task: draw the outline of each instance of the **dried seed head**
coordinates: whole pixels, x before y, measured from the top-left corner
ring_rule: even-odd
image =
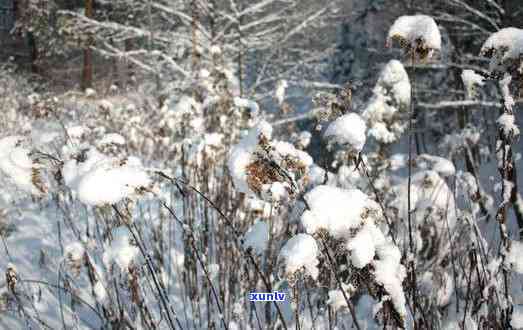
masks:
[[[6,274],[5,272],[7,286],[10,291],[13,292],[15,291],[16,285],[18,281],[18,276],[16,268],[13,264],[9,263],[7,266]]]

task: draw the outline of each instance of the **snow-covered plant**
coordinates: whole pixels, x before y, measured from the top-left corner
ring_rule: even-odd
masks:
[[[330,142],[339,144],[348,149],[349,153],[352,153],[356,155],[362,150],[366,140],[366,131],[367,127],[363,119],[357,113],[349,113],[342,116],[331,122],[324,133],[324,138]]]
[[[378,287],[382,287],[385,293],[379,296],[382,302],[391,300],[400,325],[406,318],[406,303],[402,283],[406,275],[405,269],[401,262],[401,251],[383,233],[380,228],[382,221],[378,204],[357,188],[347,190],[329,186],[321,185],[313,189],[304,196],[308,208],[302,215],[301,222],[307,232],[316,235],[326,242],[331,237],[336,242],[342,242],[341,247],[335,242],[335,249],[346,252],[354,273],[359,271],[368,272]],[[353,284],[354,288],[361,289],[357,285]]]
[[[282,268],[282,275],[289,280],[289,282],[294,283],[302,275],[316,280],[319,274],[318,265],[319,248],[315,239],[310,235],[302,233],[292,237],[285,244],[280,251],[278,258],[278,262]]]
[[[390,60],[382,70],[373,92],[373,96],[362,112],[362,116],[366,121],[369,128],[368,134],[381,143],[388,144],[397,140],[405,130],[407,122],[406,117],[411,100],[411,88],[408,76],[401,62],[394,60]]]
[[[8,176],[19,189],[25,192],[36,196],[40,196],[46,193],[47,189],[40,172],[42,167],[35,159],[31,157],[31,150],[27,148],[27,141],[25,137],[21,136],[9,136],[0,139],[0,170],[3,174]]]
[[[229,170],[233,178],[236,189],[243,193],[252,194],[269,201],[282,202],[295,197],[306,183],[309,166],[312,165],[312,158],[305,152],[297,149],[289,143],[271,140],[272,128],[267,122],[261,122],[254,128],[232,149],[229,161]]]
[[[352,104],[352,88],[350,84],[347,84],[335,94],[331,93],[322,92],[315,95],[312,100],[314,104],[318,109],[316,116],[320,123],[334,120],[339,117],[349,112]]]
[[[491,59],[489,69],[492,76],[498,80],[499,88],[503,103],[503,111],[497,121],[498,133],[496,144],[497,167],[501,177],[500,184],[501,201],[497,208],[496,219],[499,224],[499,230],[502,246],[498,255],[501,261],[494,268],[494,272],[503,272],[503,289],[498,291],[498,299],[502,305],[502,322],[508,324],[511,318],[513,309],[513,301],[509,293],[511,289],[511,283],[509,279],[510,268],[500,266],[510,259],[512,245],[507,227],[508,221],[508,208],[512,204],[519,223],[523,217],[523,208],[520,203],[521,199],[517,190],[514,175],[515,163],[512,146],[519,135],[519,129],[515,122],[516,118],[514,112],[515,101],[512,95],[512,80],[516,81],[521,86],[521,76],[522,66],[521,59],[523,55],[523,31],[515,28],[505,28],[491,35],[483,45],[481,49],[481,54]]]
[[[109,242],[109,246],[106,250],[103,255],[103,261],[106,266],[110,267],[114,264],[118,266],[122,271],[126,272],[128,269],[132,261],[136,258],[139,253],[138,248],[131,243],[130,234],[128,230],[124,227],[119,227],[112,230],[111,235]]]
[[[523,30],[517,28],[509,27],[493,33],[485,42],[481,48],[481,54],[490,58],[489,70],[494,74],[502,75],[506,72],[517,73],[521,76],[523,62],[521,60],[521,54],[523,54]]]
[[[467,99],[474,99],[477,95],[477,89],[478,87],[482,87],[484,84],[484,77],[476,73],[472,70],[463,70],[461,76],[462,81],[465,87],[466,95]]]
[[[135,197],[142,194],[150,188],[151,182],[149,175],[138,160],[133,158],[129,159],[120,159],[107,157],[92,149],[91,150],[68,161],[64,164],[63,173],[64,181],[70,188],[74,190],[80,200],[87,205],[100,206],[105,205],[116,204],[123,200]]]
[[[387,42],[390,46],[391,41],[397,41],[407,54],[416,59],[427,59],[432,57],[435,51],[441,51],[441,37],[439,29],[436,23],[432,17],[424,15],[414,15],[412,16],[402,16],[398,18],[390,28],[388,33]]]
[[[371,216],[370,213],[377,211],[378,207],[375,202],[364,193],[357,189],[353,189],[347,190],[324,185],[319,185],[304,195],[308,208],[302,215],[302,223],[306,231],[310,234],[319,233],[323,230],[329,235],[337,239],[341,239],[349,237],[353,231],[357,230],[360,226],[364,224],[367,218]]]
[[[412,176],[411,201],[412,225],[417,244],[415,251],[420,257],[419,261],[420,265],[426,262],[430,264],[434,258],[444,258],[448,250],[449,244],[448,230],[452,231],[456,225],[457,218],[455,201],[451,190],[441,175],[448,171],[445,168],[440,166],[436,162],[435,166],[419,171]],[[406,247],[408,243],[407,239],[409,230],[406,219],[408,215],[405,200],[407,197],[408,183],[406,179],[399,184],[394,189],[396,197],[392,204],[398,211],[398,236]],[[438,173],[439,169],[443,171]]]

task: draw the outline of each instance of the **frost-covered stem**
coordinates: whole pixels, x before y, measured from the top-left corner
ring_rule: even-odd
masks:
[[[407,202],[408,232],[409,230],[409,253],[407,259],[411,282],[411,293],[413,301],[413,313],[414,327],[416,330],[416,319],[417,297],[417,284],[415,268],[414,247],[413,232],[412,228],[411,205],[412,173],[412,138],[414,127],[413,118],[414,114],[415,92],[415,72],[413,68],[411,79],[411,97],[409,119],[408,146],[408,179]],[[415,61],[414,52],[412,55],[412,65]]]
[[[296,284],[293,288],[293,292],[295,305],[295,322],[296,322],[295,326],[296,330],[300,330],[299,308],[299,302],[300,304],[299,296],[299,292],[297,288],[297,286]]]
[[[58,289],[59,291],[63,291],[69,293],[77,301],[81,303],[87,307],[99,318],[101,322],[105,324],[106,323],[106,319],[102,316],[96,308],[87,302],[83,299],[77,294],[73,291],[65,287],[58,285],[53,284],[40,280],[21,279],[21,282],[31,284],[35,284],[47,286],[47,287],[52,288]],[[65,325],[64,324],[64,329],[66,329]]]
[[[218,295],[214,286],[211,280],[207,269],[200,255],[197,250],[197,248],[194,243],[194,237],[191,233],[192,238],[191,240],[191,244],[196,256],[199,263],[202,268],[206,278],[208,282],[217,305],[218,310],[220,314],[219,316],[222,323],[225,329],[228,329],[228,326],[224,319],[224,315],[223,312]]]
[[[326,255],[328,260],[331,267],[331,270],[335,278],[340,291],[341,291],[352,317],[355,327],[359,330],[361,329],[357,320],[355,311],[354,307],[350,301],[343,287],[342,282],[337,272],[338,267],[336,267],[336,263],[333,259],[328,249],[328,246],[323,237],[320,240],[323,246]]]
[[[517,169],[515,165],[512,170],[512,181],[513,187],[511,195],[511,201],[518,225],[519,229],[519,235],[520,239],[523,239],[523,200],[518,190]]]
[[[144,258],[146,262],[146,266],[151,275],[153,279],[153,282],[158,293],[169,323],[170,329],[176,329],[173,321],[171,317],[171,310],[168,305],[167,298],[164,294],[165,292],[161,288],[158,278],[156,277],[156,273],[152,265],[152,261],[149,254],[145,252],[142,242],[134,231],[132,226],[128,222],[124,220],[125,218],[114,204],[113,209],[118,216],[126,225],[126,226],[133,237],[138,247],[140,252]],[[177,316],[175,314],[175,319],[181,330],[183,328]]]
[[[23,284],[21,286],[13,287],[12,293],[19,306],[19,310],[23,316],[27,324],[29,316],[25,310],[25,308],[22,303],[18,294],[18,288],[21,288],[21,291],[24,296],[31,296],[26,292],[30,292],[29,288]],[[14,262],[8,248],[7,243],[3,234],[0,234],[4,247],[7,256],[10,263],[14,264]],[[43,324],[38,311],[33,300],[31,298],[31,306],[35,313],[37,321]],[[15,279],[19,279],[17,274]]]
[[[498,209],[496,216],[498,222],[502,244],[500,251],[501,263],[504,285],[505,307],[502,312],[504,319],[504,325],[509,326],[513,308],[509,291],[509,270],[505,265],[506,254],[510,249],[511,244],[507,230],[507,213],[510,205],[514,187],[511,183],[512,182],[514,165],[512,154],[512,137],[508,135],[512,133],[512,127],[507,127],[508,125],[500,120],[498,120],[499,125],[497,146],[498,168],[501,178],[501,203]],[[511,76],[507,74],[503,80],[499,80],[499,86],[503,101],[503,107],[502,116],[513,116],[513,100],[510,91]]]
[[[187,230],[184,229],[184,232],[189,233],[189,238],[190,244],[196,257],[199,264],[203,271],[209,285],[214,298],[215,299],[220,316],[220,319],[225,329],[228,329],[228,326],[224,319],[223,309],[222,309],[218,295],[214,285],[211,280],[207,269],[201,257],[195,244],[196,239],[191,229]],[[178,218],[174,212],[166,203],[162,201],[162,206],[167,209],[173,218],[179,223],[183,224],[183,222]]]
[[[482,214],[486,216],[488,221],[489,217],[490,219],[490,214],[485,204],[485,193],[481,185],[478,166],[474,161],[474,158],[471,151],[469,146],[467,145],[465,146],[466,156],[466,160],[471,168],[473,176],[474,176],[477,187],[477,191],[476,192],[479,196],[479,201],[478,203],[480,207]]]
[[[453,279],[454,283],[457,283],[457,274],[455,258],[454,251],[454,247],[452,241],[452,235],[450,231],[449,221],[448,220],[448,216],[446,216],[445,221],[447,232],[449,239],[451,260]],[[454,290],[454,291],[456,299],[456,313],[459,314],[459,300],[458,289],[455,285]],[[454,200],[457,200],[456,195],[457,186],[456,182],[457,178],[458,177],[454,176],[453,185],[453,196]],[[448,214],[448,202],[447,205],[447,209],[445,214]],[[478,282],[479,280],[479,273],[478,275]]]
[[[182,180],[175,179],[168,176],[162,172],[157,172],[157,174],[179,187],[178,182],[184,185],[197,194],[207,202],[218,213],[225,223],[233,233],[235,238],[233,241],[238,249],[253,265],[257,274],[259,275],[263,282],[267,290],[271,289],[270,283],[260,268],[250,251],[243,249],[243,240],[238,232],[234,226],[232,221],[218,208],[216,204],[200,191],[198,189]],[[286,330],[288,329],[282,312],[277,302],[273,300],[273,305],[274,305],[283,327]]]
[[[60,316],[63,328],[66,329],[64,312],[63,307],[63,303],[61,291],[60,291],[58,295],[59,304],[60,310]],[[62,263],[61,262],[58,268],[58,275],[57,273],[58,281],[57,286],[59,286],[62,280],[61,271],[62,267]]]
[[[271,286],[270,283],[261,270],[250,252],[246,252],[248,258],[255,268],[256,271],[262,280],[267,290],[271,290]],[[279,317],[285,330],[289,329],[288,328],[280,308],[277,302],[273,301],[273,304],[276,308]]]
[[[374,179],[371,177],[365,162],[361,156],[360,154],[358,161],[361,165],[361,167],[375,196],[377,202],[380,207],[380,208],[387,223],[389,230],[390,235],[394,244],[394,245],[399,246],[398,245],[396,241],[395,234],[393,230],[392,223],[387,214],[385,206],[383,202],[383,201],[379,195],[379,190],[375,187],[374,183]]]
[[[466,317],[470,299],[471,299],[470,295],[471,285],[472,280],[474,255],[473,255],[475,248],[473,245],[472,251],[469,254],[470,264],[469,275],[467,281],[466,299],[465,304],[463,316],[462,323],[463,328],[465,328]]]
[[[310,297],[310,291],[305,282],[304,285],[306,293],[306,297],[308,306],[310,313],[311,320],[313,329],[316,329],[315,320],[313,312],[313,308]]]
[[[270,278],[272,271],[272,262],[271,258],[272,254],[272,249],[274,237],[273,231],[274,231],[273,211],[274,211],[272,203],[270,207],[269,220],[268,218],[269,224],[269,231],[268,248],[266,249],[265,260],[265,276]],[[265,322],[267,327],[270,328],[272,320],[270,304],[265,304]],[[268,292],[272,292],[272,286],[267,288]]]

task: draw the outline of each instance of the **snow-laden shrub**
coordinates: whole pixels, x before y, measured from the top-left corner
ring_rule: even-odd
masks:
[[[375,211],[378,207],[374,201],[370,199],[367,195],[358,189],[348,189],[348,190],[330,186],[320,185],[308,192],[304,197],[308,205],[308,209],[303,214],[301,220],[306,231],[310,234],[318,233],[323,230],[333,237],[339,239],[343,239],[349,237],[354,229],[355,230],[364,223],[370,212]]]
[[[65,163],[63,167],[62,173],[65,183],[77,194],[80,201],[88,205],[99,206],[110,204],[115,204],[126,198],[131,198],[143,193],[142,190],[148,188],[152,182],[149,175],[138,160],[134,158],[124,159],[119,159],[106,156],[102,154],[94,149],[91,149],[74,158],[72,158]]]
[[[429,260],[442,257],[441,253],[445,254],[448,252],[449,242],[448,230],[452,231],[456,225],[457,219],[455,199],[452,191],[444,180],[435,169],[442,169],[444,173],[449,171],[446,166],[441,168],[437,167],[432,170],[422,170],[416,173],[412,176],[411,187],[411,206],[412,226],[416,239],[417,245],[415,249],[419,255],[423,255],[423,260]],[[404,179],[393,189],[396,196],[392,204],[398,211],[398,237],[407,239],[408,235],[408,228],[407,223],[408,213],[406,200],[408,195],[408,184],[407,179]],[[405,239],[402,243],[406,246],[408,243]]]
[[[342,189],[335,187],[322,185],[314,188],[304,196],[308,209],[303,214],[301,220],[306,231],[310,234],[314,234],[323,239],[330,236],[335,240],[330,243],[335,244],[337,250],[341,248],[334,242],[344,242],[344,249],[348,254],[348,259],[355,272],[366,269],[372,274],[374,283],[385,290],[386,295],[380,297],[384,302],[390,299],[401,320],[405,319],[406,315],[405,298],[402,283],[406,275],[405,269],[401,262],[401,253],[398,247],[388,240],[379,227],[379,206],[364,193],[357,189]]]
[[[337,289],[333,290],[329,290],[328,295],[329,299],[327,300],[327,304],[328,304],[336,311],[348,308],[345,298],[342,291],[340,289]],[[342,284],[342,287],[347,297],[351,297],[355,291],[355,289],[352,285]]]
[[[445,158],[431,155],[427,154],[420,154],[415,160],[415,167],[419,169],[426,170],[431,170],[437,172],[442,178],[448,177],[453,177],[456,173],[456,169],[453,163],[449,160]]]
[[[484,86],[484,77],[478,74],[472,70],[463,70],[461,76],[462,81],[465,87],[466,95],[467,99],[474,99],[477,95],[477,87],[481,87]]]
[[[319,276],[319,271],[317,266],[319,262],[318,260],[319,250],[316,240],[311,235],[305,234],[298,234],[288,240],[279,252],[278,261],[282,270],[283,277],[288,278],[292,283],[298,276],[303,275],[315,279]]]
[[[139,252],[138,248],[135,245],[131,244],[130,234],[128,229],[124,227],[118,227],[113,229],[111,233],[111,237],[109,241],[109,245],[103,254],[103,261],[106,266],[110,267],[114,264],[118,266],[120,270],[126,272],[131,263],[137,256]]]
[[[23,146],[27,144],[27,139],[22,136],[10,136],[0,139],[0,171],[11,179],[14,184],[22,191],[38,196],[46,193],[47,189],[43,181],[40,170],[43,167],[31,158],[31,150]]]
[[[400,61],[394,60],[390,60],[382,70],[373,92],[373,96],[362,112],[362,116],[366,121],[369,128],[368,134],[373,137],[380,143],[391,143],[397,141],[405,129],[407,121],[405,117],[411,101],[411,87],[408,75]]]
[[[393,41],[397,41],[406,52],[412,56],[421,59],[431,58],[434,52],[441,50],[441,37],[439,29],[436,23],[432,17],[424,15],[414,15],[412,16],[402,16],[398,18],[390,28],[388,33],[387,42],[389,44]]]
[[[500,73],[519,70],[521,74],[522,67],[521,56],[523,53],[523,30],[518,28],[508,27],[500,30],[492,34],[485,42],[481,48],[481,54],[490,58],[491,59],[489,69],[491,72]]]
[[[366,138],[366,125],[363,119],[357,113],[350,113],[341,116],[335,120],[329,125],[324,133],[324,138],[328,139],[330,142],[334,142],[347,147],[351,151],[357,154],[360,152],[365,144]]]
[[[281,202],[294,197],[305,184],[309,167],[312,163],[312,158],[305,152],[297,149],[290,143],[279,141],[271,141],[272,128],[267,122],[261,122],[254,128],[236,145],[232,149],[228,164],[236,189],[241,192],[255,195],[265,200]]]

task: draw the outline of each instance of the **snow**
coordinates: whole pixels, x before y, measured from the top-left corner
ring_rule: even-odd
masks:
[[[484,86],[484,77],[478,74],[472,70],[467,69],[462,71],[461,78],[465,87],[466,94],[468,99],[473,99],[476,93],[476,87],[480,86]]]
[[[515,305],[514,308],[511,320],[511,326],[515,329],[523,329],[523,306],[519,305]]]
[[[391,143],[395,141],[396,137],[393,133],[388,130],[385,124],[381,122],[376,122],[378,123],[374,123],[368,133],[370,135],[368,136],[373,136],[376,140],[385,143]]]
[[[275,97],[277,101],[280,106],[282,105],[285,99],[285,94],[287,87],[288,89],[288,84],[286,80],[279,80],[277,84],[275,93]]]
[[[339,185],[343,188],[349,188],[358,187],[362,186],[365,181],[365,179],[362,175],[360,171],[354,165],[346,166],[348,165],[343,165],[338,168],[337,177]]]
[[[250,247],[256,254],[260,254],[264,252],[267,247],[268,242],[269,238],[269,228],[266,222],[262,221],[257,221],[253,226],[249,228],[244,237],[244,245],[246,248]]]
[[[199,110],[201,105],[193,98],[185,95],[180,98],[174,109],[175,113],[177,113],[177,115],[189,114],[193,112],[193,109]]]
[[[401,62],[397,60],[390,60],[384,67],[380,73],[374,92],[377,93],[381,93],[385,90],[387,93],[397,104],[406,106],[410,105],[411,97],[411,86],[408,74]]]
[[[22,136],[9,136],[0,139],[0,172],[9,177],[18,188],[23,191],[35,195],[41,195],[42,191],[34,184],[33,175],[38,168],[37,164],[35,164],[29,156],[30,150],[21,146],[27,140]]]
[[[246,168],[252,161],[252,154],[256,149],[260,138],[270,139],[272,135],[272,127],[267,122],[263,121],[249,131],[248,135],[243,138],[239,143],[232,148],[228,163],[229,170],[233,179],[234,185],[237,190],[244,193],[252,193],[247,183],[247,177]]]
[[[388,44],[392,39],[399,38],[409,43],[410,47],[414,48],[420,39],[425,47],[431,50],[441,50],[441,37],[439,29],[436,23],[432,17],[424,15],[415,15],[411,16],[402,16],[395,20],[388,33]]]
[[[379,78],[373,91],[373,95],[363,110],[362,115],[370,129],[368,135],[374,137],[378,142],[385,143],[391,143],[397,140],[403,132],[405,128],[405,124],[399,122],[400,118],[398,114],[405,111],[410,104],[411,92],[411,87],[407,72],[401,63],[396,60],[391,60],[385,65],[380,74]]]
[[[79,198],[83,203],[94,206],[98,206],[117,203],[123,199],[133,197],[136,193],[136,189],[149,186],[151,182],[149,176],[144,168],[135,162],[131,161],[122,162],[116,159],[105,156],[94,149],[90,149],[86,154],[86,160],[80,162],[74,158],[65,163],[62,172],[66,185],[77,193]]]
[[[149,176],[143,168],[130,165],[123,165],[119,166],[111,163],[101,163],[83,177],[78,184],[78,195],[80,200],[84,203],[89,205],[98,206],[109,204],[115,204],[125,198],[128,198],[136,194],[136,189],[149,186],[151,182]]]
[[[31,140],[35,146],[39,147],[51,143],[56,140],[62,135],[63,131],[62,127],[56,122],[48,120],[38,120],[33,122],[31,126]]]
[[[523,52],[523,30],[513,27],[509,27],[500,30],[492,34],[485,42],[481,48],[481,54],[491,57],[490,68],[491,71],[495,71],[499,69],[510,60],[517,60]]]
[[[106,111],[112,111],[114,109],[114,105],[108,100],[107,100],[104,99],[97,102],[99,107],[103,110]]]
[[[123,227],[119,227],[111,230],[112,239],[109,245],[106,249],[103,254],[103,260],[106,265],[109,266],[114,263],[123,271],[127,270],[130,263],[135,259],[139,252],[138,248],[132,245],[130,239],[130,234],[127,228]]]
[[[102,301],[102,302],[106,300],[107,298],[107,292],[104,287],[101,281],[97,281],[93,287],[93,290],[98,300]]]
[[[216,45],[212,45],[210,49],[210,53],[213,55],[221,55],[222,53],[222,51],[220,47]]]
[[[413,227],[416,228],[417,244],[416,249],[421,251],[424,240],[421,236],[420,230],[426,225],[425,229],[432,231],[431,235],[435,235],[440,238],[433,243],[439,245],[433,247],[439,249],[439,251],[445,251],[448,247],[449,242],[448,237],[448,230],[452,231],[456,225],[457,219],[457,214],[456,203],[453,192],[443,178],[435,170],[422,170],[412,175],[411,198],[411,210],[413,223]],[[408,179],[404,178],[393,187],[395,198],[392,202],[391,206],[395,207],[398,211],[398,237],[408,237],[407,219],[408,215],[407,211]]]
[[[250,110],[251,116],[252,116],[256,117],[260,110],[259,105],[254,101],[236,96],[235,98],[234,96],[234,102],[235,106],[243,108],[246,108]]]
[[[506,257],[505,262],[509,268],[518,273],[523,275],[523,243],[518,241],[513,240],[511,243],[510,250],[506,253]]]
[[[280,158],[284,158],[289,157],[294,158],[300,161],[304,165],[308,167],[313,164],[313,160],[311,156],[307,153],[301,150],[296,149],[293,145],[287,142],[279,141],[275,141],[270,144],[274,149],[276,153],[275,157]]]
[[[209,134],[204,134],[203,138],[201,138],[199,142],[192,145],[187,158],[188,162],[197,166],[203,166],[204,159],[205,160],[213,159],[221,148],[224,135],[220,133],[207,133]]]
[[[499,83],[501,90],[504,102],[505,108],[510,111],[512,111],[513,107],[515,104],[515,102],[512,95],[511,96],[510,88],[510,84],[512,80],[512,78],[510,74],[506,73],[503,79],[500,80]]]
[[[64,250],[64,255],[68,258],[74,261],[78,261],[82,260],[85,251],[83,245],[79,242],[73,242],[65,247]]]
[[[306,183],[308,169],[314,161],[306,152],[296,149],[291,143],[280,141],[271,141],[272,127],[267,123],[263,121],[252,129],[238,144],[233,147],[229,158],[228,167],[237,190],[247,194],[255,195],[271,202],[281,203],[296,195],[297,191]]]
[[[311,133],[307,131],[304,131],[299,134],[297,143],[300,148],[303,149],[307,148],[309,145],[311,141],[312,135]]]
[[[420,154],[416,159],[416,167],[421,169],[428,170],[432,170],[436,172],[443,177],[447,177],[455,175],[456,171],[454,164],[449,160],[445,158],[426,154]]]
[[[72,139],[79,139],[90,130],[86,127],[81,125],[75,125],[73,126],[69,126],[66,128],[68,136]]]
[[[97,94],[96,90],[95,90],[91,88],[87,88],[86,90],[85,88],[85,96],[88,97],[92,98],[96,96]]]
[[[505,136],[508,137],[513,137],[518,136],[520,132],[518,127],[515,123],[515,116],[511,114],[505,113],[504,113],[498,118],[497,123]]]
[[[350,253],[350,260],[354,267],[358,268],[362,268],[369,264],[373,259],[375,255],[375,247],[373,241],[373,235],[372,231],[371,224],[367,224],[361,229],[359,231],[354,237],[349,239],[347,245],[347,249]]]
[[[391,170],[394,171],[407,166],[408,162],[408,155],[399,153],[395,154],[394,154],[389,158],[390,166]]]
[[[358,189],[343,189],[325,185],[321,185],[306,193],[304,197],[310,208],[303,213],[301,220],[306,232],[312,234],[317,232],[322,228],[335,238],[342,239],[348,239],[351,229],[356,228],[365,221],[363,216],[368,209],[377,209],[377,205],[368,196]]]
[[[288,183],[284,182],[285,183],[279,182],[275,182],[270,184],[266,184],[262,186],[262,194],[265,198],[263,199],[281,203],[288,201],[290,197],[289,193],[292,189]]]
[[[401,263],[401,253],[398,247],[391,243],[383,243],[383,244],[376,246],[376,254],[379,259],[372,262],[375,269],[374,273],[376,281],[382,285],[390,297],[395,309],[403,319],[407,316],[405,295],[403,289],[402,283],[406,277],[406,269]]]
[[[366,130],[367,128],[364,120],[358,115],[354,113],[349,113],[338,118],[328,126],[324,134],[324,138],[330,138],[336,142],[342,144],[348,144],[354,151],[359,152],[362,150],[366,140]]]
[[[110,133],[105,135],[104,135],[100,141],[99,140],[98,145],[107,145],[111,144],[120,145],[125,145],[126,141],[125,138],[121,135],[117,133]]]
[[[342,309],[348,308],[345,298],[341,289],[338,289],[334,290],[330,290],[328,293],[329,299],[327,300],[327,304],[328,304],[332,307],[334,311],[338,311]],[[352,285],[343,283],[342,286],[344,292],[348,299],[350,299],[352,295],[355,291],[355,289]]]
[[[305,274],[315,279],[318,277],[319,272],[317,267],[318,263],[318,259],[317,259],[319,252],[318,246],[315,240],[311,235],[300,233],[288,240],[282,248],[278,257],[278,262],[284,266],[284,272],[286,276],[291,276],[297,272],[303,270]]]
[[[448,305],[454,293],[454,283],[453,279],[451,275],[444,271],[442,272],[438,270],[437,272],[428,271],[423,274],[420,279],[420,283],[419,287],[422,294],[433,299],[436,304],[440,307],[444,307]]]

